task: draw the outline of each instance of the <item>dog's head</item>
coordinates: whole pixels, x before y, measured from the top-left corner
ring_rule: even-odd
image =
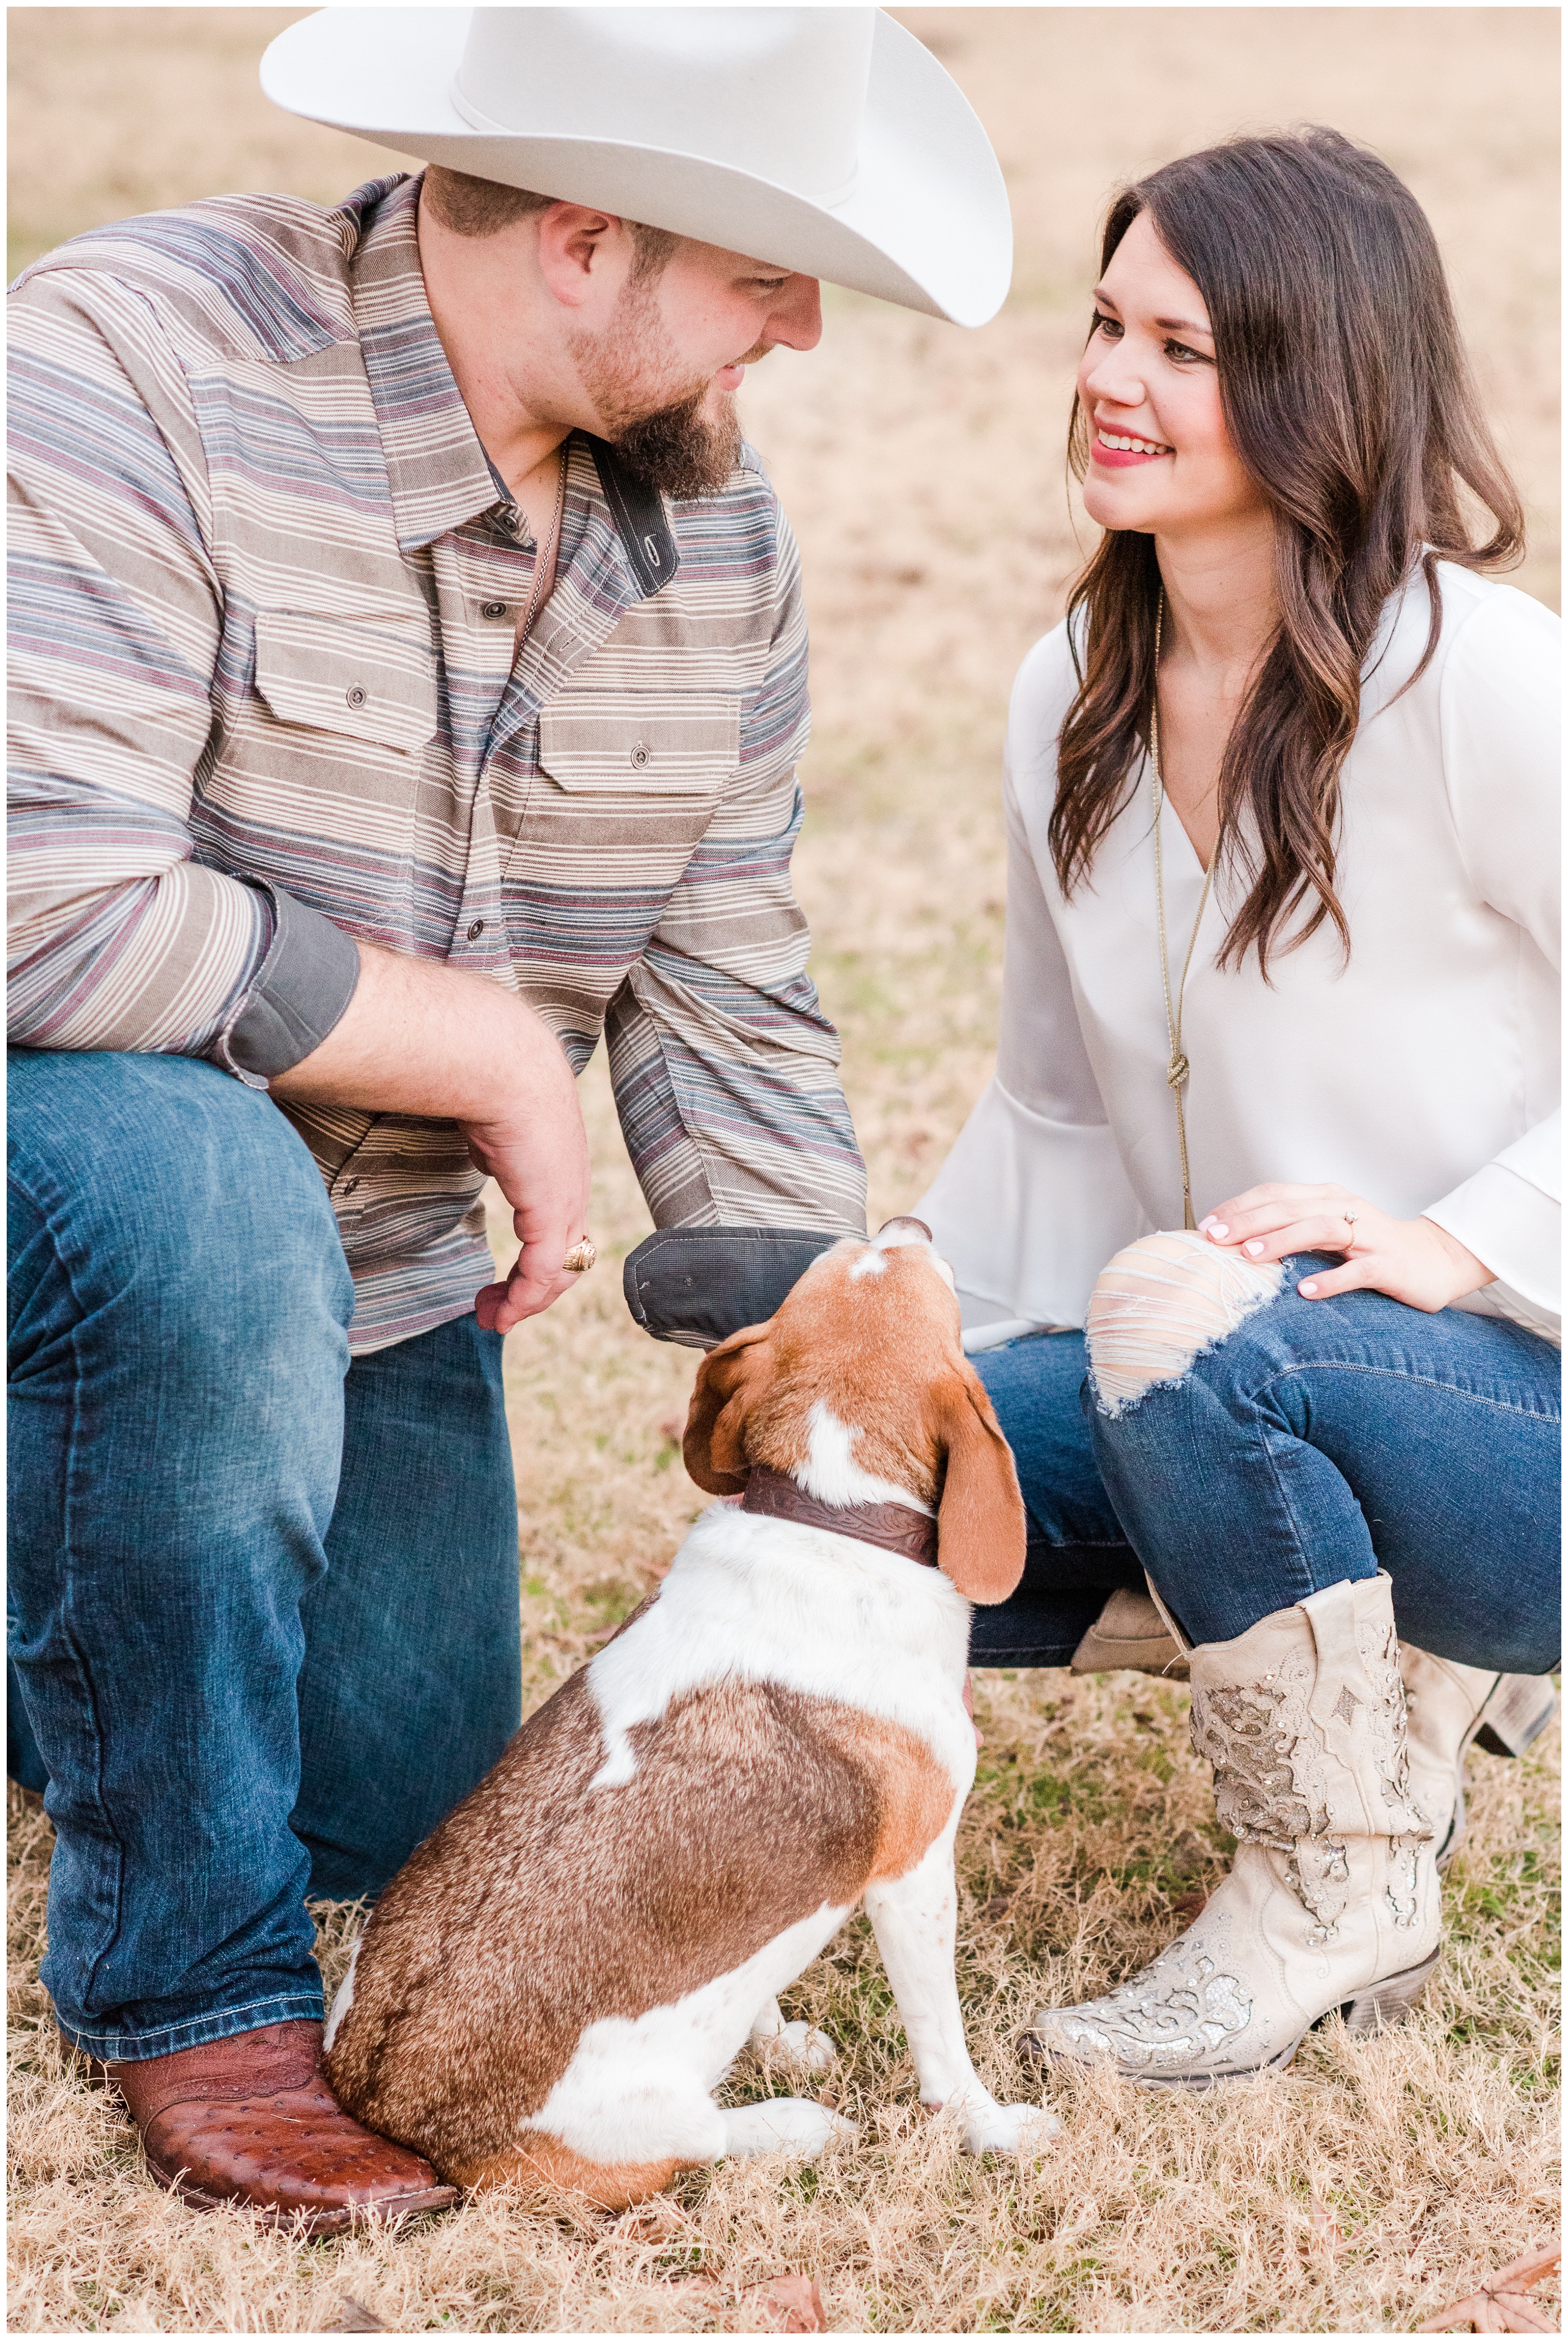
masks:
[[[958,1591],[971,1601],[994,1604],[1012,1592],[1025,1566],[1026,1522],[1014,1462],[983,1386],[963,1355],[952,1276],[918,1220],[889,1221],[870,1243],[846,1238],[818,1256],[769,1322],[736,1332],[706,1356],[697,1376],[682,1446],[686,1469],[697,1484],[714,1494],[739,1494],[756,1463],[789,1474],[825,1502],[917,1499],[937,1510],[940,1566]]]

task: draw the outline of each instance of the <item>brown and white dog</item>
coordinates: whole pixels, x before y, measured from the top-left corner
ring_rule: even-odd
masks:
[[[490,1775],[414,1854],[373,1910],[328,2023],[326,2071],[343,2107],[470,2188],[520,2176],[569,2186],[618,2207],[725,2155],[781,2149],[806,2157],[851,2127],[815,2101],[788,2097],[724,2112],[711,2093],[749,2036],[821,2070],[835,2054],[823,2034],[782,2022],[775,1998],[813,1960],[863,1897],[898,2003],[925,2101],[955,2108],[970,2149],[1016,2152],[1041,2144],[1058,2124],[1034,2105],[1000,2106],[978,2078],[966,2046],[955,1979],[954,1836],[977,1760],[964,1691],[970,1602],[1004,1599],[1022,1573],[1026,1522],[1012,1459],[983,1389],[963,1356],[950,1274],[916,1221],[821,1254],[769,1322],[738,1333],[707,1355],[698,1374],[684,1443],[688,1472],[707,1491],[746,1498],[701,1513],[656,1593],[599,1654],[526,1722]]]

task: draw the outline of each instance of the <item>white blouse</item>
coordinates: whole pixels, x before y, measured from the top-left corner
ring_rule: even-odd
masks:
[[[1275,950],[1265,985],[1252,953],[1240,969],[1219,973],[1215,957],[1245,889],[1217,870],[1186,980],[1182,1043],[1191,1066],[1186,1112],[1195,1215],[1262,1181],[1337,1181],[1396,1216],[1434,1218],[1494,1270],[1498,1281],[1455,1304],[1559,1338],[1559,620],[1527,595],[1442,563],[1442,637],[1424,675],[1400,697],[1426,642],[1431,599],[1420,575],[1386,610],[1363,678],[1361,722],[1344,769],[1336,885],[1352,938],[1348,964],[1329,922],[1295,951]],[[1059,730],[1077,688],[1065,623],[1037,643],[1022,664],[1011,699],[1004,791],[1009,845],[1007,932],[997,1069],[918,1210],[955,1269],[970,1349],[1034,1325],[1082,1325],[1095,1276],[1112,1254],[1141,1234],[1181,1225],[1182,1193],[1156,930],[1152,777],[1146,761],[1084,884],[1064,900],[1047,846]],[[1201,863],[1167,800],[1161,836],[1173,992],[1204,887]]]

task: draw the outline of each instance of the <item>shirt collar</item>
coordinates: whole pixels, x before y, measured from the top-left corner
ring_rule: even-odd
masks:
[[[352,296],[362,351],[387,465],[398,540],[404,551],[422,548],[487,511],[512,509],[475,432],[433,324],[421,269],[415,222],[420,183],[418,177],[397,180],[368,213],[351,264]]]
[[[404,551],[421,549],[480,515],[494,511],[513,537],[527,536],[527,523],[479,439],[433,325],[420,263],[416,220],[421,179],[413,176],[363,189],[342,207],[346,216],[363,220],[351,264],[353,304],[362,355],[386,461],[399,544]],[[589,438],[604,522],[617,544],[632,599],[649,597],[672,580],[680,558],[661,497],[632,479],[610,446]]]

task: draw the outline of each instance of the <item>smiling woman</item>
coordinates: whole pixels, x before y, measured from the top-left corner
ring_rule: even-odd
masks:
[[[1327,917],[1346,936],[1335,887],[1338,776],[1360,718],[1361,669],[1384,610],[1417,556],[1430,588],[1440,558],[1476,570],[1513,564],[1523,550],[1523,511],[1479,410],[1434,240],[1422,210],[1387,166],[1329,131],[1300,138],[1245,140],[1173,164],[1117,198],[1106,224],[1095,320],[1078,373],[1070,445],[1089,513],[1107,532],[1073,595],[1087,619],[1085,687],[1063,728],[1051,840],[1059,877],[1070,888],[1124,800],[1148,702],[1159,580],[1153,540],[1225,549],[1224,605],[1242,621],[1216,706],[1196,681],[1182,627],[1172,628],[1163,677],[1168,788],[1206,863],[1224,829],[1228,855],[1245,867],[1248,850],[1236,816],[1245,800],[1266,843],[1222,954],[1227,964],[1255,946],[1264,966],[1294,909],[1308,907],[1307,933]],[[1459,508],[1462,485],[1486,509],[1494,526],[1478,546]],[[1187,758],[1173,752],[1185,718],[1200,734]]]
[[[1464,1752],[1477,1734],[1513,1752],[1551,1715],[1558,1623],[1556,624],[1539,605],[1482,575],[1522,550],[1520,508],[1476,407],[1430,226],[1384,164],[1331,131],[1236,141],[1167,166],[1113,205],[1073,416],[1073,456],[1104,540],[1017,682],[1008,736],[1009,928],[997,1073],[919,1211],[954,1264],[970,1344],[1018,1462],[1032,1536],[1019,1591],[978,1619],[970,1653],[981,1664],[1099,1667],[1137,1609],[1150,1671],[1187,1651],[1196,1748],[1214,1764],[1218,1816],[1241,1839],[1234,1869],[1188,1933],[1103,1999],[1040,2014],[1031,2037],[1041,2057],[1102,2064],[1142,2081],[1196,2087],[1287,2064],[1308,2028],[1337,2007],[1361,2030],[1406,2012],[1440,1955],[1439,1869],[1459,1840]]]

